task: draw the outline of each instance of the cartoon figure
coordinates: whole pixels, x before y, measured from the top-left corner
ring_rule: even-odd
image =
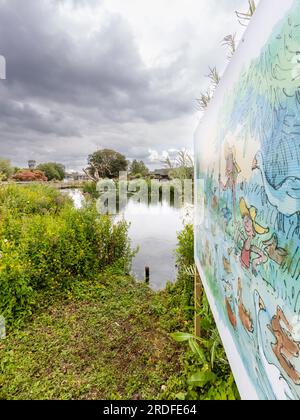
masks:
[[[270,325],[268,327],[276,339],[276,343],[272,345],[272,349],[278,360],[280,364],[289,377],[292,379],[295,384],[300,385],[300,373],[296,371],[295,367],[292,365],[291,360],[294,358],[299,357],[299,344],[295,341],[293,339],[291,335],[293,333],[293,329],[282,310],[279,306],[276,314],[273,318]]]
[[[237,165],[235,154],[236,156],[235,147],[229,147],[227,143],[225,146],[226,172],[225,172],[227,179],[226,184],[223,184],[221,180],[221,173],[219,176],[219,183],[221,190],[225,191],[229,189],[232,191],[233,210],[234,220],[236,220],[236,187],[238,175],[241,173],[241,170],[238,164]]]
[[[288,255],[288,253],[285,249],[278,247],[278,236],[274,233],[272,237],[268,240],[262,243],[266,246],[265,249],[266,252],[270,258],[272,260],[281,266],[283,265]]]
[[[241,279],[239,277],[238,282],[238,307],[239,317],[245,330],[251,333],[253,333],[254,332],[253,321],[250,313],[245,307],[243,302],[242,287]]]
[[[269,232],[269,229],[263,227],[256,222],[257,213],[257,209],[254,207],[248,207],[244,198],[240,199],[240,210],[243,221],[244,230],[247,238],[244,242],[240,258],[242,266],[248,270],[252,267],[252,271],[254,275],[257,275],[257,267],[262,264],[265,264],[268,260],[268,256],[259,248],[253,244],[253,240],[257,234],[263,235]],[[251,254],[255,254],[258,256],[251,261]]]

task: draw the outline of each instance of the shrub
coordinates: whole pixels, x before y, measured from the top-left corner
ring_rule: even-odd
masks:
[[[82,280],[95,278],[99,272],[109,266],[116,265],[125,272],[129,272],[132,253],[130,247],[127,234],[127,223],[114,224],[109,216],[99,216],[94,206],[88,206],[80,210],[76,210],[67,199],[58,200],[57,192],[48,187],[34,186],[30,187],[10,186],[0,191],[1,214],[0,229],[0,312],[6,319],[9,324],[15,323],[25,318],[32,312],[34,303],[39,305],[38,292],[57,289],[62,290],[70,289],[74,283]]]
[[[194,302],[194,234],[194,230],[192,225],[186,225],[183,230],[177,235],[178,241],[176,252],[178,271],[177,282],[175,286],[177,289],[181,290],[180,296],[182,306],[187,306],[185,307],[193,306]],[[193,313],[190,311],[186,313],[186,318],[190,320],[193,316]]]
[[[174,340],[180,343],[186,342],[189,346],[185,359],[185,371],[179,382],[174,384],[170,384],[170,389],[174,386],[173,393],[166,394],[164,397],[191,400],[238,400],[240,397],[223,347],[204,289],[202,289],[201,297],[199,303],[199,315],[201,322],[201,337],[196,337],[192,334],[194,313],[193,307],[194,263],[194,230],[192,225],[186,225],[182,231],[178,234],[178,244],[176,252],[179,270],[177,283],[170,287],[169,293],[174,293],[179,301],[180,306],[187,309],[186,319],[190,320],[187,323],[190,327],[188,331],[180,332],[176,332],[170,335]]]
[[[87,181],[89,182],[85,182],[83,187],[83,191],[85,194],[89,194],[92,198],[98,199],[99,197],[99,193],[97,190],[97,183],[93,181]]]
[[[43,182],[48,180],[44,173],[42,171],[38,170],[23,169],[23,170],[18,171],[13,177],[14,180],[21,182],[28,182],[41,181]]]
[[[57,213],[68,204],[71,205],[72,200],[63,195],[58,191],[45,185],[35,184],[28,186],[17,186],[12,184],[10,185],[0,187],[0,215],[3,217],[9,213],[11,213],[16,217],[26,214],[36,214]]]
[[[49,181],[56,180],[62,181],[65,177],[66,174],[65,167],[61,164],[53,162],[49,162],[49,163],[40,164],[37,168],[39,170],[43,172]]]
[[[0,182],[1,180],[5,181],[9,179],[13,174],[14,171],[10,161],[6,159],[0,158]]]

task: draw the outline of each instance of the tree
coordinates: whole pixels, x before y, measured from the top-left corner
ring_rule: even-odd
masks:
[[[7,180],[13,175],[14,171],[13,166],[12,168],[10,160],[2,158],[0,158],[0,180],[6,181]]]
[[[133,161],[130,166],[130,174],[134,176],[136,175],[140,175],[143,177],[147,176],[149,174],[149,170],[143,161],[141,161],[133,160]]]
[[[54,180],[58,180],[62,181],[65,177],[66,174],[65,167],[61,164],[53,162],[49,162],[47,163],[41,164],[36,168],[39,170],[43,172],[46,176],[49,182],[50,181]]]
[[[126,171],[128,167],[128,163],[125,156],[113,150],[107,149],[103,149],[97,151],[88,157],[88,167],[84,171],[92,180],[97,181],[102,178],[116,178],[119,176],[119,172]]]
[[[39,170],[37,170],[23,169],[16,173],[13,177],[14,180],[21,182],[26,182],[43,181],[47,181],[47,178],[43,172]]]

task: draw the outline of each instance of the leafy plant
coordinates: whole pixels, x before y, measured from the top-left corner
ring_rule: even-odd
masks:
[[[49,181],[55,180],[59,180],[62,181],[65,177],[66,174],[65,167],[61,164],[53,162],[49,162],[49,163],[40,164],[37,168],[39,170],[43,172]]]
[[[74,283],[87,279],[93,279],[108,266],[118,267],[124,273],[129,273],[132,254],[127,233],[127,224],[123,222],[115,224],[109,216],[100,216],[93,205],[77,210],[73,207],[70,201],[51,188],[33,185],[29,187],[17,186],[3,187],[0,192],[0,313],[6,318],[9,325],[14,324],[28,316],[39,302],[39,293],[43,290],[70,290]]]
[[[198,313],[196,314],[200,317],[201,333],[201,337],[198,337],[189,331],[183,332],[175,332],[170,334],[172,339],[179,343],[188,343],[188,348],[186,358],[186,367],[185,372],[186,380],[179,385],[181,389],[175,396],[179,399],[240,399],[223,346],[206,296],[204,290],[202,290]],[[193,226],[187,225],[178,235],[177,258],[179,273],[177,284],[172,287],[176,288],[178,294],[181,287],[181,296],[184,296],[184,301],[185,307],[188,311],[190,321],[188,325],[193,328],[192,320],[195,313],[193,303],[193,290],[195,269],[194,262],[194,233]]]

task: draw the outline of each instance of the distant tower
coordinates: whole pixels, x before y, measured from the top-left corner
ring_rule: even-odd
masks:
[[[30,160],[29,159],[28,164],[29,169],[35,169],[36,165],[36,161],[34,160]]]

